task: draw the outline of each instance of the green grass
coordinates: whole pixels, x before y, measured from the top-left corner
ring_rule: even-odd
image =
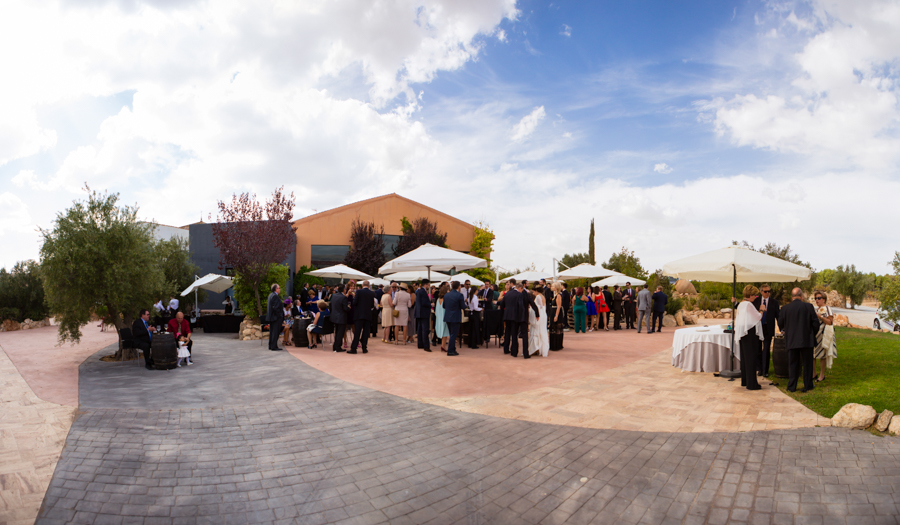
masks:
[[[802,394],[799,389],[804,386],[800,378],[797,393],[786,392],[787,378],[774,378],[783,392],[822,416],[831,418],[844,405],[851,402],[871,406],[880,413],[884,408],[900,414],[900,343],[900,336],[859,329],[836,327],[836,332],[838,351],[831,370],[826,370],[825,379],[816,385],[812,392]],[[814,370],[818,371],[818,362]]]

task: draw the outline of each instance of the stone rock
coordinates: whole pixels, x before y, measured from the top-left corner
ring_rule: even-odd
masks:
[[[674,316],[667,314],[665,314],[663,320],[663,326],[666,327],[674,327],[678,326]]]
[[[722,315],[724,315],[724,319],[731,319],[731,313],[726,313]]]
[[[875,429],[881,432],[885,432],[888,428],[891,422],[894,415],[892,411],[888,410],[884,410],[877,418],[875,424]]]
[[[679,311],[677,311],[674,317],[677,326],[684,326],[683,313],[680,309]]]
[[[875,420],[877,413],[871,406],[862,405],[855,403],[848,403],[842,407],[839,411],[832,419],[832,426],[837,427],[857,429],[864,429],[870,427]]]
[[[719,310],[719,312],[723,314],[727,313],[731,313],[732,311],[732,309],[730,308],[724,308]]]
[[[896,435],[900,434],[900,415],[894,415],[891,419],[887,429],[888,433],[892,435]]]

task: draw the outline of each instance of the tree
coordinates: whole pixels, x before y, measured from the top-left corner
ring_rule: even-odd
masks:
[[[72,207],[57,215],[52,231],[41,228],[43,243],[41,250],[41,274],[48,309],[56,316],[59,327],[59,342],[79,342],[81,337],[80,327],[88,322],[92,313],[100,306],[105,307],[111,321],[119,329],[129,325],[142,308],[149,308],[160,296],[175,290],[165,282],[165,273],[158,263],[157,245],[152,236],[152,225],[139,223],[137,217],[138,207],[118,206],[118,194],[100,194],[85,188],[89,193],[87,201],[75,201]]]
[[[230,204],[218,201],[218,222],[212,225],[215,244],[221,253],[220,268],[231,267],[256,294],[257,315],[262,315],[263,311],[259,289],[265,290],[264,284],[272,264],[280,264],[289,256],[297,241],[295,233],[296,229],[291,222],[295,198],[293,193],[286,195],[282,193],[283,187],[278,187],[263,207],[257,200],[255,194],[243,193],[239,195],[234,195]],[[247,313],[249,303],[242,303],[241,308]]]
[[[385,245],[384,240],[384,226],[376,227],[374,222],[365,223],[357,216],[351,225],[351,247],[344,259],[344,264],[369,275],[377,275],[378,270],[384,263],[386,259],[384,252]]]
[[[40,276],[40,265],[33,260],[17,262],[9,272],[4,268],[0,269],[0,319],[11,319],[21,322],[26,319],[41,320],[48,316],[48,311],[45,301],[43,283]]]
[[[619,272],[628,276],[643,280],[647,280],[647,273],[640,263],[640,259],[632,252],[623,246],[620,251],[612,254],[608,261],[602,264],[604,268]]]
[[[590,262],[590,257],[588,253],[574,253],[572,254],[565,254],[558,262],[558,267],[557,271],[560,272],[566,270],[567,268],[571,268],[583,263]]]
[[[763,284],[770,284],[772,291],[771,297],[783,303],[790,300],[790,290],[797,286],[807,293],[812,291],[816,288],[817,274],[809,263],[801,260],[798,254],[795,253],[791,250],[790,243],[782,247],[774,243],[770,242],[761,248],[757,248],[745,241],[739,242],[733,240],[733,245],[740,246],[805,267],[810,268],[810,278],[806,281],[786,283],[739,283],[738,290],[747,284],[753,284],[759,287]]]
[[[595,254],[595,232],[594,219],[592,218],[590,223],[589,244],[589,251],[588,249],[589,260],[588,262],[593,265],[597,264],[596,263]]]
[[[670,282],[669,277],[664,275],[662,269],[657,269],[651,274],[647,280],[647,283],[651,292],[655,292],[657,286],[661,286],[664,293],[670,296],[674,288]]]
[[[260,296],[267,297],[271,293],[270,286],[276,283],[281,287],[280,296],[282,300],[286,298],[286,284],[289,274],[289,268],[287,265],[275,264],[269,264],[262,279],[254,283],[247,279],[239,272],[235,272],[235,276],[233,282],[233,291],[235,299],[240,307],[247,313],[244,305],[252,305]],[[261,317],[264,312],[258,313]]]
[[[900,252],[896,252],[892,263],[893,271],[893,275],[884,276],[882,289],[878,296],[881,303],[881,308],[885,313],[886,318],[895,323],[900,322]]]
[[[168,288],[179,294],[194,282],[199,268],[191,262],[191,258],[187,239],[174,238],[158,241],[155,246],[156,260],[163,273],[163,278]],[[195,294],[192,293],[182,298],[181,307],[182,311],[190,311],[194,305]],[[201,288],[195,295],[200,303],[206,301],[208,293]]]
[[[401,219],[402,237],[396,245],[394,249],[394,256],[398,257],[428,243],[443,247],[446,247],[447,233],[439,231],[437,223],[431,221],[424,217],[420,217],[411,222],[405,216]]]
[[[309,266],[303,265],[295,272],[293,280],[295,290],[303,287],[303,285],[324,284],[324,280],[321,278],[307,273],[318,269],[314,266]]]
[[[488,268],[475,268],[465,271],[470,275],[481,280],[489,280],[496,283],[496,276],[491,268],[492,260],[490,256],[493,250],[493,242],[495,239],[495,235],[486,222],[479,221],[474,224],[474,237],[470,247],[469,254],[486,260],[488,264]]]
[[[851,302],[851,308],[855,308],[856,304],[861,304],[866,295],[866,292],[870,290],[873,284],[869,276],[856,270],[855,265],[839,265],[835,271],[833,279],[834,287],[840,294],[850,298]]]

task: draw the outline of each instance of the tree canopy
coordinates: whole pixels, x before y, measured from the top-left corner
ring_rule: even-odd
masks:
[[[437,223],[431,221],[425,217],[420,217],[410,221],[405,216],[401,219],[402,237],[396,245],[394,249],[394,256],[398,257],[415,249],[427,243],[442,247],[446,247],[447,233],[439,231]]]
[[[494,272],[491,268],[491,256],[493,249],[493,242],[495,239],[495,235],[486,222],[479,221],[474,224],[474,237],[470,247],[469,254],[486,260],[488,264],[488,268],[475,268],[466,270],[466,273],[480,280],[488,280],[496,282],[497,278]]]
[[[233,293],[239,307],[244,310],[245,314],[250,315],[244,305],[251,305],[255,303],[257,298],[261,296],[267,298],[271,291],[270,289],[271,285],[277,283],[281,288],[280,296],[282,300],[286,298],[286,284],[289,274],[289,267],[286,265],[274,264],[270,264],[262,279],[255,284],[246,279],[237,271],[233,281]],[[260,316],[266,312],[260,312]]]
[[[75,201],[72,207],[58,214],[51,230],[41,229],[43,244],[41,248],[42,276],[48,309],[57,317],[60,344],[66,341],[78,342],[81,336],[80,327],[88,322],[92,313],[100,306],[104,306],[117,329],[129,324],[142,308],[148,308],[161,297],[174,291],[174,285],[166,282],[166,276],[158,261],[157,243],[152,236],[153,225],[137,222],[137,206],[118,206],[119,194],[101,194],[86,188],[89,193],[87,201]]]
[[[835,271],[832,281],[833,288],[851,300],[851,308],[862,303],[868,291],[872,288],[873,284],[871,277],[855,269],[855,265],[839,265]]]
[[[593,265],[597,264],[596,263],[595,252],[595,229],[594,220],[592,217],[590,225],[589,242],[588,254],[589,258],[588,262]]]
[[[571,254],[565,254],[558,262],[558,266],[557,271],[560,272],[586,262],[590,262],[590,257],[589,253],[575,253]]]
[[[294,194],[284,195],[282,187],[278,187],[263,206],[257,199],[255,194],[244,193],[234,196],[229,204],[219,200],[217,222],[212,227],[215,244],[221,253],[220,268],[231,267],[252,289],[257,291],[263,287],[271,265],[283,263],[296,246],[295,227],[291,222],[295,200]],[[263,314],[261,298],[257,293],[255,300],[258,316]],[[249,314],[249,303],[242,303],[242,309]]]
[[[648,276],[646,271],[642,266],[638,257],[631,251],[623,246],[620,251],[612,254],[607,262],[602,264],[603,267],[623,274],[643,280],[647,280]]]
[[[17,262],[9,272],[4,268],[0,268],[0,319],[11,319],[21,322],[26,319],[39,320],[44,319],[49,314],[45,301],[43,283],[40,276],[40,265],[33,260]]]
[[[384,236],[384,226],[376,227],[375,222],[364,222],[357,216],[351,224],[351,246],[344,260],[344,264],[352,268],[372,276],[377,275],[377,271],[384,263],[386,259],[384,252],[385,247]]]
[[[896,252],[891,263],[893,270],[893,275],[885,276],[881,291],[878,296],[881,303],[881,308],[885,313],[887,318],[893,322],[900,322],[900,252]]]

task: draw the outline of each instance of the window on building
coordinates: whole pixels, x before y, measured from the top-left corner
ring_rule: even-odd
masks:
[[[396,246],[400,241],[404,237],[397,235],[383,235],[384,245],[384,254],[388,261],[395,258],[394,254],[394,250]]]
[[[317,268],[321,268],[335,265],[342,264],[350,248],[348,245],[311,245],[311,264]]]

